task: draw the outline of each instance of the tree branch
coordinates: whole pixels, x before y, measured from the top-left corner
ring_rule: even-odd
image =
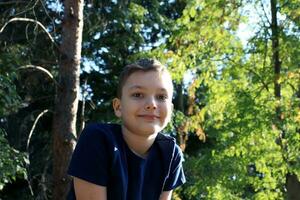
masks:
[[[32,135],[37,123],[42,116],[46,113],[50,111],[47,109],[45,110],[39,114],[37,118],[35,120],[29,134],[27,141],[26,149],[27,153],[27,158],[30,163],[29,154],[30,156],[29,150],[29,146]],[[34,195],[32,188],[30,177],[28,174],[27,180],[28,184],[31,194],[31,196],[35,196]],[[27,163],[26,164],[26,168],[29,172],[29,165],[31,164]]]
[[[26,1],[10,1],[6,2],[0,2],[0,5],[4,5],[13,4],[25,3],[29,3]]]
[[[44,25],[38,21],[33,19],[27,18],[14,18],[10,19],[8,22],[7,21],[4,25],[0,30],[0,34],[1,34],[8,24],[12,22],[17,21],[31,22],[35,23],[40,26],[47,35],[51,41],[51,42],[55,44],[56,48],[57,46],[57,45],[54,40],[52,36],[50,34],[46,29]]]
[[[22,66],[17,69],[31,69],[29,68],[35,69],[41,71],[46,74],[49,76],[47,77],[50,77],[56,85],[59,85],[56,80],[55,80],[53,76],[49,71],[44,68],[40,66],[30,65],[24,65],[26,66]]]
[[[47,109],[43,111],[42,111],[35,120],[31,129],[28,137],[27,142],[26,149],[28,153],[29,151],[29,146],[32,135],[37,123],[42,116],[46,113],[50,111]]]
[[[271,22],[270,19],[269,19],[265,9],[263,1],[262,0],[260,1],[262,9],[264,13],[266,19],[269,25],[270,26],[271,26]]]

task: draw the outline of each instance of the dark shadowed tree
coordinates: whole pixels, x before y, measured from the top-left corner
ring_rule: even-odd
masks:
[[[274,71],[274,94],[277,101],[280,102],[281,98],[281,88],[280,81],[281,71],[280,50],[280,46],[279,42],[280,36],[280,28],[278,25],[278,18],[277,16],[279,7],[278,5],[278,1],[276,0],[272,0],[270,1],[271,9],[271,29],[272,37],[271,35],[272,45],[272,63]],[[287,198],[292,200],[294,199],[298,199],[299,197],[300,184],[296,174],[290,173],[286,174],[286,180]],[[283,118],[282,109],[279,104],[276,108],[276,116],[277,126],[281,131],[280,130],[280,135],[278,139],[279,144],[283,150],[283,152],[285,151],[286,147],[284,146],[282,141],[285,139],[285,131],[281,125],[282,124],[284,119]],[[293,165],[290,161],[286,161],[290,163],[289,164]]]

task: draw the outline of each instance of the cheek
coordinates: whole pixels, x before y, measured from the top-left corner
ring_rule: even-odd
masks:
[[[172,111],[170,106],[166,105],[161,108],[163,110],[161,110],[164,117],[167,118],[171,115],[171,111]]]
[[[122,113],[126,115],[128,112],[128,114],[136,112],[137,108],[139,107],[138,104],[139,103],[133,102],[127,102],[123,104],[122,107]]]

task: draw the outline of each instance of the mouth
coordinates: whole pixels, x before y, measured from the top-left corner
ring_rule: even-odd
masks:
[[[146,114],[144,115],[137,115],[140,117],[148,121],[153,121],[160,118],[158,117],[160,116],[155,115],[151,115],[150,113],[150,115]]]

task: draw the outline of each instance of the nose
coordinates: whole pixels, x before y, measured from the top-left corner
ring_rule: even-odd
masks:
[[[157,105],[155,99],[156,98],[148,98],[146,104],[145,105],[145,109],[148,110],[153,110],[157,109]]]

